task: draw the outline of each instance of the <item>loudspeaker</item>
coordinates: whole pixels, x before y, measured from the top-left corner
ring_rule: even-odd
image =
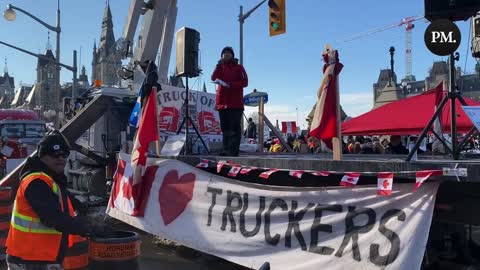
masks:
[[[199,32],[190,28],[184,27],[176,32],[176,72],[177,76],[190,77],[198,77],[201,71],[198,65],[200,34]]]
[[[480,0],[425,0],[425,18],[431,21],[438,19],[448,19],[452,21],[466,20],[475,15],[480,9]]]

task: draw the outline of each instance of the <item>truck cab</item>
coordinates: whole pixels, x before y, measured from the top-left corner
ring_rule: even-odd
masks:
[[[6,155],[10,158],[24,158],[35,150],[38,143],[44,135],[46,131],[46,126],[44,121],[40,119],[37,113],[31,110],[15,109],[2,109],[0,112],[0,135],[5,146],[12,148],[12,155]]]

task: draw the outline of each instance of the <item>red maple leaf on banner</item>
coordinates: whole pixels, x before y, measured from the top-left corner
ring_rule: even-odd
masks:
[[[356,181],[354,180],[356,179],[352,177],[348,177],[347,180],[347,181],[352,182]]]
[[[128,178],[128,182],[123,182],[122,184],[123,194],[121,195],[127,199],[131,199],[133,196],[133,176],[131,176]]]
[[[388,188],[390,184],[388,180],[384,180],[383,183],[383,188],[386,189]]]

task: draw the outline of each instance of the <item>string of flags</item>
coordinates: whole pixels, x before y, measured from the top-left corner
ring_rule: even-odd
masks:
[[[228,171],[227,175],[231,177],[235,177],[239,175],[247,175],[250,171],[259,169],[265,171],[259,174],[259,177],[268,180],[272,174],[283,171],[284,172],[288,172],[290,176],[301,180],[303,174],[308,173],[317,176],[327,177],[332,174],[343,174],[339,184],[346,187],[356,187],[361,175],[370,176],[377,176],[377,195],[387,196],[392,194],[394,174],[411,174],[415,173],[415,177],[416,181],[413,190],[414,193],[420,186],[432,176],[443,176],[445,171],[441,170],[402,171],[396,172],[350,172],[328,171],[296,170],[269,168],[262,168],[242,165],[233,163],[232,161],[213,161],[206,159],[200,159],[200,163],[195,166],[198,168],[209,168],[209,162],[216,163],[216,169],[217,173],[221,172],[222,168],[226,165],[230,166],[230,170]],[[450,174],[452,169],[449,169]]]

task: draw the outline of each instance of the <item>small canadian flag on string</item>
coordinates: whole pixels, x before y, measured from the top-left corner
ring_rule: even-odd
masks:
[[[360,176],[360,173],[346,173],[342,178],[340,184],[342,186],[347,186],[352,187],[356,186]]]
[[[241,167],[239,166],[232,166],[232,167],[228,173],[228,176],[235,177],[237,176],[241,169]]]
[[[443,174],[443,172],[439,170],[432,170],[428,171],[420,171],[416,172],[416,182],[413,191],[414,193],[430,176],[441,175]]]
[[[209,161],[206,159],[201,159],[199,164],[196,165],[197,168],[208,168],[209,164]]]
[[[268,171],[264,172],[259,175],[259,177],[266,179],[268,179],[271,175],[272,174],[280,170],[278,169],[271,169]]]
[[[217,173],[220,173],[221,171],[221,170],[225,164],[225,162],[221,161],[220,160],[217,164]]]
[[[390,195],[392,194],[393,180],[393,173],[378,173],[377,192],[378,195]]]
[[[246,167],[248,168],[243,168],[240,170],[240,174],[243,175],[247,174],[252,170],[257,169],[257,167]]]
[[[312,172],[313,175],[318,176],[325,176],[323,177],[329,176],[330,173],[327,171],[315,171],[317,172]]]
[[[296,178],[301,179],[302,176],[304,172],[303,170],[293,170],[289,172],[289,175]]]

